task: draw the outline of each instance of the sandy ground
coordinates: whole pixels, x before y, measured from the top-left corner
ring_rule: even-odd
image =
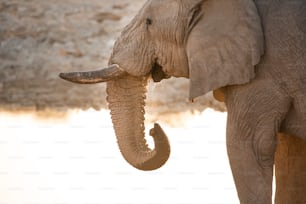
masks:
[[[0,105],[7,109],[25,109],[43,110],[47,108],[63,109],[72,108],[85,108],[93,107],[97,109],[106,107],[104,85],[86,86],[76,86],[65,82],[58,77],[59,72],[71,70],[89,70],[105,66],[115,38],[119,35],[120,31],[140,6],[140,1],[135,1],[132,6],[125,0],[115,1],[97,0],[90,1],[76,0],[67,0],[63,1],[55,0],[46,1],[42,0],[12,0],[8,1],[0,1],[0,53],[1,67],[0,80]]]

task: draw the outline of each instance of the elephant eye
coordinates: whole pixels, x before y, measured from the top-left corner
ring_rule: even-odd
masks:
[[[146,18],[146,25],[151,25],[152,23],[152,19],[148,18]]]

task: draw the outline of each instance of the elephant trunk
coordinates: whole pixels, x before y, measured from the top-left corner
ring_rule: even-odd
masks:
[[[146,77],[134,77],[127,75],[125,77],[107,82],[107,92],[108,96],[107,98],[111,112],[112,119],[119,148],[126,161],[139,170],[153,170],[160,167],[168,160],[170,153],[170,146],[167,137],[159,125],[155,124],[154,128],[150,130],[150,135],[153,136],[155,146],[154,150],[149,148],[145,139],[145,135],[144,116],[145,112],[144,108],[145,104],[147,79]]]

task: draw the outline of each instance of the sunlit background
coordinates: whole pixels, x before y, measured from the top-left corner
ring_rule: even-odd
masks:
[[[239,203],[237,197],[226,154],[225,139],[225,129],[226,113],[216,112],[211,109],[207,109],[203,112],[199,112],[192,115],[184,112],[176,117],[179,121],[181,116],[185,122],[178,127],[161,123],[169,137],[171,144],[171,155],[166,165],[156,171],[144,172],[135,169],[125,162],[118,149],[108,110],[70,111],[68,115],[62,118],[42,118],[34,113],[20,113],[14,114],[7,112],[1,112],[0,117],[0,204],[122,204],[164,204]],[[148,138],[151,144],[152,140]]]

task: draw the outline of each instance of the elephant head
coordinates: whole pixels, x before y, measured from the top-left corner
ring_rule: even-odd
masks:
[[[254,66],[258,63],[263,52],[263,38],[260,20],[254,3],[250,0],[148,0],[136,16],[124,29],[115,43],[109,62],[109,67],[98,71],[83,72],[61,73],[60,77],[69,81],[80,83],[90,83],[107,82],[107,98],[118,143],[123,156],[131,165],[142,170],[152,170],[161,167],[168,159],[170,152],[168,138],[157,123],[150,132],[155,141],[155,148],[151,149],[147,146],[144,135],[144,113],[146,86],[151,75],[154,81],[158,82],[171,76],[178,77],[185,77],[190,79],[190,100],[211,90],[230,85],[248,83],[254,76]]]

